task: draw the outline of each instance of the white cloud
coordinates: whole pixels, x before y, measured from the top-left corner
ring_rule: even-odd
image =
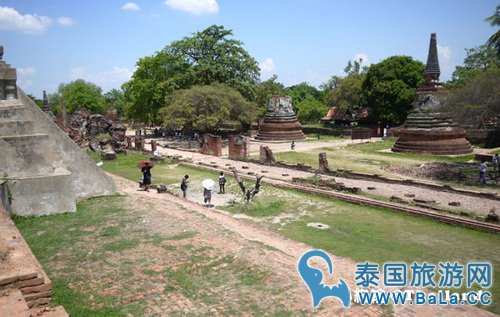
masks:
[[[136,3],[132,2],[128,2],[122,6],[121,9],[123,10],[140,11],[141,9]]]
[[[437,45],[438,55],[439,60],[444,62],[447,63],[451,60],[452,53],[450,47]]]
[[[123,67],[118,67],[114,66],[111,70],[108,70],[96,73],[87,73],[85,67],[77,67],[70,70],[70,76],[71,80],[82,79],[89,82],[93,83],[102,88],[104,92],[114,88],[118,88],[125,82],[131,79],[133,72],[127,68]]]
[[[216,0],[165,0],[165,5],[172,9],[177,10],[184,11],[194,15],[210,14],[214,14],[218,12],[219,8]]]
[[[17,11],[13,8],[7,7],[0,7],[0,29],[7,30],[14,30],[23,32],[29,34],[41,34],[52,24],[52,20],[48,17],[44,16],[40,16],[36,14],[31,15],[31,14],[22,15]]]
[[[29,76],[34,75],[36,73],[36,69],[33,67],[27,67],[23,68],[17,68],[17,74],[20,76],[18,77]]]
[[[450,47],[445,46],[437,45],[438,56],[441,72],[440,80],[445,81],[450,79],[455,68],[455,65],[452,64],[452,55],[453,55]]]
[[[69,17],[66,17],[62,16],[64,17],[59,17],[57,20],[58,23],[63,26],[71,26],[77,23],[77,21],[76,20]]]
[[[84,79],[86,72],[85,67],[77,67],[70,70],[70,78],[73,80],[80,79]]]
[[[272,58],[268,58],[259,64],[259,66],[261,71],[265,73],[268,73],[273,71],[277,68]]]
[[[27,88],[33,85],[33,81],[28,78],[36,73],[36,69],[33,67],[22,67],[16,69],[18,77],[17,79],[17,83],[20,87]]]
[[[367,55],[368,54],[362,53],[358,53],[353,57],[353,61],[357,61],[361,60],[361,65],[364,66],[369,66],[371,64]]]

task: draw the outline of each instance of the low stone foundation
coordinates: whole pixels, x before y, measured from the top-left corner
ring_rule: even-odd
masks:
[[[399,137],[391,150],[395,152],[414,153],[426,153],[436,155],[456,155],[472,153],[472,148],[469,142],[465,138],[465,130],[457,128],[449,130],[433,130],[401,129],[399,132]]]

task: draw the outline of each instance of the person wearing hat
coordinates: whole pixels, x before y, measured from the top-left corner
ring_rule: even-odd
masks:
[[[143,168],[142,166],[141,171],[143,174],[143,183],[145,190],[149,192],[149,187],[151,184],[151,180],[152,176],[151,174],[151,170],[153,167],[149,162],[145,162]]]

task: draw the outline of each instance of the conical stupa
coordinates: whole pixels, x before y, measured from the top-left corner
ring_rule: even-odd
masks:
[[[437,155],[454,155],[467,154],[472,152],[472,148],[469,142],[465,138],[465,130],[458,127],[448,114],[438,112],[440,104],[439,99],[444,97],[448,94],[446,90],[439,81],[440,71],[437,50],[436,34],[432,32],[430,41],[428,57],[425,71],[423,73],[425,80],[424,84],[417,89],[413,110],[408,116],[403,129],[400,130],[398,139],[392,149],[395,152],[418,153],[427,153]]]
[[[282,95],[275,95],[270,98],[269,105],[262,124],[260,124],[258,133],[255,139],[266,141],[288,141],[305,139],[305,135],[303,134],[301,125],[298,121],[292,106],[292,101],[291,97]]]

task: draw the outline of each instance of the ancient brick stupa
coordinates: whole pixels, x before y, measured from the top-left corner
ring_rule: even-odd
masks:
[[[456,126],[448,114],[438,112],[440,104],[439,99],[444,97],[448,94],[446,90],[439,81],[440,70],[437,52],[436,34],[432,32],[426,68],[424,72],[425,83],[417,89],[413,110],[408,116],[403,129],[400,130],[399,137],[392,149],[395,152],[418,153],[427,153],[437,155],[457,155],[471,153],[472,149],[470,144],[465,138],[465,130]]]
[[[256,139],[267,141],[285,141],[300,140],[306,138],[302,131],[301,125],[297,120],[292,105],[292,100],[290,96],[277,95],[271,97],[269,103],[267,111],[265,115],[263,123],[260,126]]]

